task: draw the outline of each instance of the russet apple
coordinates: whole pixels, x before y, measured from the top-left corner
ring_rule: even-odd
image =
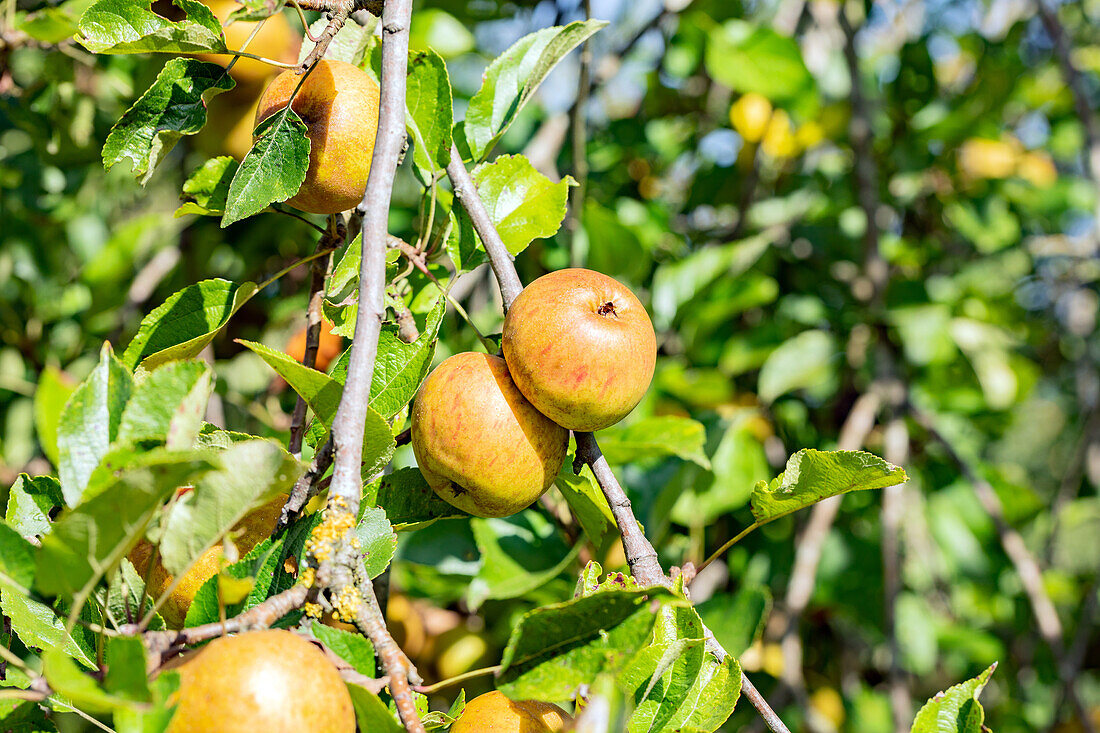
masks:
[[[312,733],[355,733],[356,722],[351,698],[338,671],[317,647],[294,633],[284,630],[263,630],[215,639],[177,668],[181,685],[175,695],[179,704],[166,733],[275,733],[279,731],[308,731]]]
[[[534,502],[552,484],[565,459],[569,433],[534,408],[514,385],[503,358],[469,351],[448,358],[431,373],[420,388],[412,407],[411,441],[418,464],[429,485],[441,498],[458,508],[480,517],[502,517],[512,515]]]
[[[638,298],[625,286],[604,274],[576,267],[553,272],[536,279],[521,292],[507,312],[501,342],[508,368],[517,387],[536,408],[560,425],[571,430],[591,432],[613,425],[627,415],[644,396],[653,377],[656,357],[656,338],[650,318]]]
[[[479,696],[469,701],[457,721],[450,729],[450,733],[553,733],[564,730],[572,718],[566,711],[553,704],[536,701],[512,701],[497,690]]]
[[[263,26],[244,50],[250,54],[289,64],[297,62],[302,37],[294,31],[284,12],[279,12],[266,19]],[[269,78],[279,68],[261,61],[241,56],[233,66],[229,74],[240,83],[257,84]],[[234,51],[240,51],[258,22],[240,21],[223,28],[227,47]],[[204,2],[219,20],[224,22],[230,13],[242,6],[234,0],[208,0]],[[199,58],[226,67],[233,60],[233,55],[215,54],[195,54]]]
[[[256,125],[290,104],[292,109],[305,123],[310,144],[310,161],[304,182],[288,203],[304,211],[317,214],[333,214],[353,208],[361,201],[369,174],[378,122],[379,86],[367,73],[344,61],[321,59],[305,80],[291,103],[290,99],[302,78],[292,71],[285,71],[274,79],[261,97],[256,114]]]
[[[180,581],[168,595],[158,610],[169,628],[182,628],[191,604],[200,587],[219,571],[224,548],[220,542],[204,552],[180,577]],[[242,556],[273,534],[287,497],[282,495],[245,516],[234,528],[230,535]],[[172,586],[174,578],[164,567],[154,545],[143,537],[129,554],[129,558],[140,576],[146,579],[148,592],[151,598],[157,600]],[[156,557],[151,568],[149,562]]]

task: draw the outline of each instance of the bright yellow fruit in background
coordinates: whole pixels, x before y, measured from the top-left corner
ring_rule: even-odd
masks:
[[[280,12],[268,18],[261,29],[248,45],[245,52],[284,63],[296,63],[301,45],[301,36],[295,32],[284,13]],[[231,74],[238,82],[255,84],[266,80],[278,67],[253,59],[241,57],[233,67]],[[231,50],[241,50],[257,23],[240,21],[223,28],[227,47]],[[241,6],[233,0],[206,0],[206,4],[223,24],[230,13]],[[225,66],[234,58],[230,55],[206,54],[197,54],[198,58]]]
[[[763,139],[768,128],[768,124],[773,112],[771,102],[762,95],[755,93],[747,93],[741,97],[731,106],[729,114],[731,124],[746,142],[757,143]]]
[[[971,138],[964,142],[958,152],[958,169],[967,177],[974,179],[1001,179],[1009,177],[1015,173],[1021,150],[1018,142],[1014,139],[998,140]]]
[[[496,690],[479,696],[468,702],[458,721],[450,728],[450,733],[553,733],[564,730],[567,723],[572,721],[572,717],[557,705],[534,701],[512,701]]]
[[[774,158],[789,158],[795,156],[798,151],[798,147],[790,117],[784,110],[780,109],[773,113],[761,142],[761,149],[766,153]]]
[[[1058,176],[1057,169],[1050,155],[1042,151],[1033,151],[1022,154],[1018,161],[1016,175],[1039,188],[1048,188],[1056,183]]]
[[[816,146],[824,140],[825,136],[825,129],[818,123],[812,120],[798,127],[795,135],[797,146],[803,150],[808,150]]]

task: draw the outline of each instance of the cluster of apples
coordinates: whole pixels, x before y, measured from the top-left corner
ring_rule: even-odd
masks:
[[[308,731],[312,733],[355,733],[356,718],[351,697],[339,673],[318,647],[293,632],[278,629],[255,631],[217,639],[174,665],[181,682],[173,697],[177,707],[166,733],[253,733],[257,731]],[[512,701],[496,690],[471,700],[451,728],[451,733],[550,733],[563,730],[572,717],[556,705],[534,701]]]
[[[590,270],[575,268],[552,272],[535,280],[519,295],[507,313],[502,334],[503,357],[479,353],[460,353],[445,360],[426,379],[413,402],[411,440],[419,468],[434,491],[451,505],[482,518],[512,515],[534,502],[554,482],[566,457],[569,430],[591,432],[616,424],[638,404],[651,384],[656,358],[656,336],[645,308],[631,291],[613,278]]]

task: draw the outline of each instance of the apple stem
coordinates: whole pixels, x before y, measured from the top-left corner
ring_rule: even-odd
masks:
[[[655,550],[642,531],[633,513],[629,499],[612,472],[592,433],[575,433],[578,459],[591,467],[619,526],[625,553],[633,576],[643,584],[671,587],[673,581],[664,573]],[[499,282],[505,312],[524,287],[510,255],[489,216],[456,146],[452,145],[451,157],[446,169],[457,197],[469,215],[474,228],[484,245],[492,268]],[[741,689],[773,733],[791,733],[742,670]],[[728,654],[705,625],[703,631],[707,649],[720,661],[726,660]]]

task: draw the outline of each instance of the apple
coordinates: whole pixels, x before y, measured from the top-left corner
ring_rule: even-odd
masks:
[[[181,576],[179,581],[161,604],[159,611],[169,628],[182,628],[189,608],[199,588],[219,571],[223,553],[221,542],[206,550]],[[242,556],[273,534],[287,497],[282,495],[245,516],[231,531],[232,540]],[[151,598],[158,600],[172,585],[174,578],[164,567],[154,545],[143,537],[128,555],[140,576],[146,579],[148,592]],[[156,556],[155,561],[150,568],[150,561]]]
[[[503,352],[513,380],[520,391],[538,410],[569,430],[591,432],[617,423],[639,403],[652,381],[656,357],[656,338],[650,318],[638,298],[625,286],[604,274],[576,267],[553,272],[536,279],[521,292],[507,312],[502,335]]]
[[[280,12],[269,17],[245,50],[247,53],[285,63],[293,64],[297,61],[302,37],[295,32],[284,13]],[[262,61],[242,57],[233,66],[230,75],[240,83],[258,84],[268,79],[278,68]],[[258,22],[240,21],[223,28],[227,46],[231,50],[240,51]],[[242,6],[234,0],[207,0],[206,5],[220,21],[224,22],[230,13]],[[215,54],[195,54],[199,58],[225,67],[233,60],[233,55]]]
[[[289,70],[276,77],[264,91],[256,113],[256,125],[290,104],[292,109],[305,123],[310,144],[310,161],[304,182],[288,203],[304,211],[317,214],[333,214],[353,208],[361,201],[369,173],[378,121],[379,86],[366,72],[344,61],[321,59],[303,83],[302,77]],[[291,98],[300,81],[302,85],[291,104]]]
[[[552,484],[565,459],[569,433],[534,408],[513,383],[504,360],[497,356],[468,352],[449,357],[428,376],[415,397],[411,417],[411,441],[418,464],[429,485],[443,499],[461,510],[483,517],[502,517],[512,515],[534,502]]]
[[[294,633],[284,630],[263,630],[215,639],[177,668],[181,684],[175,695],[178,706],[166,733],[254,733],[258,731],[309,731],[313,733],[355,733],[356,723],[351,698],[338,671],[317,647]]]
[[[551,733],[564,730],[567,724],[572,721],[572,717],[557,705],[536,701],[512,701],[497,690],[479,696],[469,701],[456,722],[450,729],[450,733]]]
[[[320,371],[326,371],[331,362],[343,352],[343,338],[333,332],[331,324],[322,319],[314,368]],[[288,343],[286,353],[300,363],[304,361],[308,325],[294,334]]]

